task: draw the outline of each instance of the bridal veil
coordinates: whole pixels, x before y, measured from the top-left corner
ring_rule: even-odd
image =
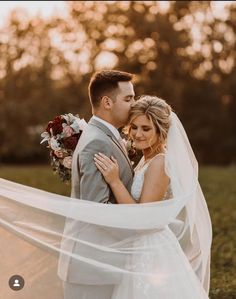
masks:
[[[7,279],[6,275],[23,273],[26,269],[30,274],[25,284],[33,282],[37,288],[39,283],[45,283],[46,289],[58,287],[60,281],[57,277],[57,267],[58,257],[62,254],[93,268],[100,273],[97,277],[98,283],[102,283],[103,277],[108,275],[118,281],[122,275],[139,275],[125,266],[125,262],[128,257],[144,250],[156,250],[150,246],[146,249],[132,246],[134,240],[142,234],[161,229],[168,225],[174,233],[190,263],[206,291],[209,292],[209,280],[210,252],[212,236],[211,223],[205,199],[198,181],[198,165],[184,129],[176,114],[171,112],[171,125],[168,133],[165,166],[166,172],[170,179],[173,194],[173,198],[163,201],[141,204],[118,205],[104,204],[67,197],[51,193],[5,180],[0,178],[0,222],[1,228],[0,235],[2,247],[1,251],[1,263],[4,264],[5,274],[1,273]],[[94,237],[94,242],[88,241],[82,237],[76,237],[69,231],[64,230],[65,220],[69,218],[99,230],[104,230],[104,239],[106,234],[113,235],[114,242],[103,246]],[[76,255],[60,245],[64,239],[72,239],[88,249]],[[14,255],[11,260],[4,260],[9,245]],[[23,244],[17,251],[13,251],[15,244]],[[35,299],[43,297],[33,294]],[[23,254],[23,251],[28,252],[28,256]],[[90,249],[93,254],[89,255]]]

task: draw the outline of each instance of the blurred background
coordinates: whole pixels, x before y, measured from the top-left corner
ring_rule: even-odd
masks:
[[[234,164],[236,160],[236,67],[235,63],[236,51],[236,1],[119,1],[55,1],[26,1],[13,1],[7,2],[1,1],[0,8],[2,16],[0,31],[0,132],[1,137],[0,158],[3,163],[24,163],[45,161],[48,152],[39,146],[40,132],[44,130],[46,123],[56,115],[68,112],[79,114],[88,120],[91,115],[87,92],[89,78],[94,71],[103,68],[114,68],[137,74],[136,87],[136,94],[153,94],[162,97],[170,103],[183,122],[199,162],[203,164],[226,165]]]
[[[211,299],[236,298],[236,280],[235,276],[236,260],[235,254],[236,242],[235,236],[236,214],[236,87],[236,1],[54,1],[0,1],[0,176],[49,191],[69,195],[69,186],[64,185],[52,174],[49,164],[48,150],[40,142],[40,133],[44,131],[47,123],[57,115],[71,112],[89,120],[91,114],[87,88],[90,77],[94,71],[105,68],[122,70],[136,74],[135,90],[137,95],[146,94],[155,94],[170,103],[182,121],[200,165],[200,182],[207,200],[213,223],[214,237],[212,256],[212,270]]]

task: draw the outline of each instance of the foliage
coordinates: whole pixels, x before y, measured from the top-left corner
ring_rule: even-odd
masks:
[[[167,100],[178,114],[183,122],[189,135],[198,159],[201,163],[216,164],[228,164],[236,162],[236,124],[235,120],[236,108],[236,95],[235,90],[236,78],[235,53],[236,33],[235,21],[236,9],[235,2],[227,6],[225,11],[226,17],[217,15],[213,7],[214,1],[170,1],[168,10],[161,12],[158,2],[146,1],[67,1],[68,15],[63,18],[53,17],[47,20],[37,17],[30,19],[21,12],[14,11],[0,31],[0,128],[1,139],[0,156],[2,162],[38,162],[46,160],[47,153],[42,151],[38,145],[40,141],[40,134],[49,119],[56,115],[68,113],[78,114],[87,120],[92,115],[87,92],[89,79],[95,70],[109,67],[136,73],[136,94],[155,94]]]

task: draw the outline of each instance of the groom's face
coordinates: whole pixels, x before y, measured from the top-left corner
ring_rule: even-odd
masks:
[[[133,85],[131,82],[119,82],[118,84],[119,88],[117,90],[116,98],[114,102],[113,103],[111,112],[114,123],[117,128],[121,127],[127,124],[131,107],[131,106],[134,102],[134,97],[135,95]]]

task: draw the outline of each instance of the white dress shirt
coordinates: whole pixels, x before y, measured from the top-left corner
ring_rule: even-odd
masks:
[[[121,138],[119,131],[111,124],[104,120],[94,115],[93,114],[92,119],[93,119],[97,121],[98,121],[106,126],[114,135],[117,139],[118,140],[122,139]]]

